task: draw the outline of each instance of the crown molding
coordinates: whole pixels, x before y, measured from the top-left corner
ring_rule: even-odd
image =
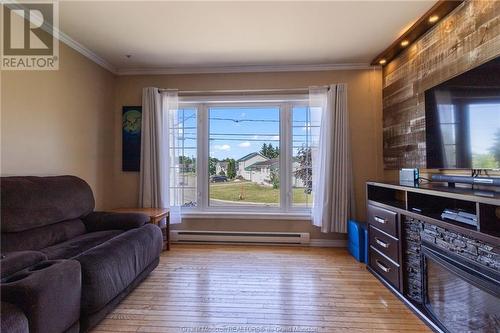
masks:
[[[117,74],[117,70],[113,65],[103,58],[99,56],[94,52],[80,43],[75,40],[57,28],[58,32],[59,40],[82,55],[104,68],[116,75]]]
[[[286,72],[309,71],[321,71],[344,70],[357,70],[379,68],[381,66],[372,66],[368,63],[348,63],[344,64],[322,64],[300,65],[254,65],[232,66],[198,67],[185,67],[145,68],[120,68],[116,70],[116,75],[162,75],[185,74],[203,74],[226,73],[238,73],[261,72]]]
[[[81,54],[92,61],[114,74],[117,74],[116,68],[110,63],[103,58],[99,56],[94,52],[88,48],[81,44],[59,29],[59,27],[43,22],[42,29],[50,33],[51,32],[54,37],[68,46]],[[16,0],[10,0],[3,4],[13,9],[26,9],[23,3]]]

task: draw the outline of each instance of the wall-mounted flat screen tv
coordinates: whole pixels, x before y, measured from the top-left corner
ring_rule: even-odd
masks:
[[[430,89],[425,92],[426,138],[426,146],[427,168],[458,169],[500,169],[500,57],[497,58],[466,72]]]

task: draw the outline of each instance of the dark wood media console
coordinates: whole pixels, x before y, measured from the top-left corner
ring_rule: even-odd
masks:
[[[436,304],[427,290],[435,290],[434,286],[427,287],[430,278],[433,283],[437,280],[427,272],[427,263],[431,258],[422,254],[429,248],[443,253],[444,258],[448,256],[460,262],[474,264],[495,276],[500,273],[500,193],[496,192],[463,188],[451,188],[441,185],[426,184],[416,187],[404,186],[394,183],[367,182],[366,186],[367,200],[367,216],[369,239],[369,252],[368,269],[436,331],[441,332],[450,332],[457,327],[450,327],[445,318],[439,318],[432,313],[445,313],[443,309],[433,311]],[[441,218],[441,213],[446,209],[452,209],[475,215],[478,223],[463,223]],[[442,303],[453,304],[453,299],[442,299]],[[471,318],[478,314],[470,314]],[[482,325],[492,325],[488,322]]]

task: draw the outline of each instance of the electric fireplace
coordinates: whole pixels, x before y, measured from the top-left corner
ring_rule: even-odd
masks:
[[[458,256],[451,252],[441,249],[430,243],[422,242],[422,269],[424,298],[423,305],[426,311],[445,332],[453,333],[458,332],[480,332],[485,333],[500,332],[500,272]]]

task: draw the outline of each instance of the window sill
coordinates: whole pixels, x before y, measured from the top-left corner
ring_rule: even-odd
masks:
[[[296,212],[298,213],[269,213],[247,212],[185,212],[181,215],[183,219],[215,219],[213,218],[222,219],[233,219],[256,220],[293,220],[310,221],[311,217],[310,213]]]

